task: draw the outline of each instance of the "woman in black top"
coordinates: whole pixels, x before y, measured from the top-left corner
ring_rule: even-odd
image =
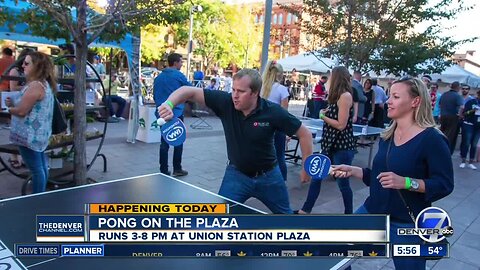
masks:
[[[327,155],[331,158],[332,164],[351,164],[354,156],[355,144],[352,122],[353,116],[353,101],[352,90],[349,71],[344,67],[335,67],[332,71],[329,90],[328,101],[328,107],[320,112],[320,117],[324,122],[321,144],[322,153]],[[321,179],[313,179],[310,185],[307,198],[302,208],[296,213],[303,214],[310,213],[319,195],[321,187]],[[342,194],[345,209],[343,213],[350,214],[353,210],[353,195],[348,178],[337,178],[337,183]]]
[[[367,100],[365,103],[364,115],[362,117],[363,123],[367,123],[372,120],[374,116],[375,104],[375,93],[372,88],[372,83],[371,79],[367,79],[364,83],[364,93],[367,98]]]

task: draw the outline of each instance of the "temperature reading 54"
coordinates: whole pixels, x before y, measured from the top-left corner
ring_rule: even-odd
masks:
[[[421,248],[420,255],[426,257],[435,257],[433,258],[448,257],[449,255],[449,248],[448,243],[441,243],[436,244],[432,244],[422,245]]]
[[[439,246],[435,247],[430,246],[429,248],[428,246],[428,254],[431,255],[438,255],[442,253],[443,247]]]

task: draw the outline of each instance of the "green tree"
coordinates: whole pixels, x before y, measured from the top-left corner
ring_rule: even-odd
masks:
[[[141,58],[142,62],[147,63],[151,63],[162,58],[168,45],[165,38],[169,33],[168,27],[151,24],[149,24],[142,28],[141,37],[142,42],[141,49]]]
[[[203,0],[201,1],[195,2],[195,5],[201,5],[203,10],[200,12],[195,12],[193,15],[194,20],[193,29],[193,36],[194,42],[193,55],[200,55],[205,69],[208,73],[212,64],[212,63],[216,58],[216,51],[220,49],[221,39],[222,35],[216,33],[220,28],[220,24],[224,23],[222,10],[224,9],[224,5],[220,4],[220,2],[216,0]],[[188,19],[176,25],[172,26],[172,28],[175,33],[175,44],[178,45],[187,47],[188,43],[190,22]],[[178,12],[188,15],[193,4],[187,2],[178,9]]]
[[[193,36],[195,41],[195,45],[193,53],[201,56],[204,67],[207,73],[209,73],[214,64],[226,64],[232,55],[231,48],[228,47],[228,24],[225,17],[227,6],[216,0],[206,0],[199,3],[203,8],[203,12],[195,13]]]
[[[261,44],[263,36],[263,24],[255,23],[255,20],[253,12],[249,6],[238,5],[236,6],[231,6],[227,13],[227,21],[230,29],[229,38],[233,44],[232,48],[234,48],[233,63],[235,63],[246,68],[250,67],[259,66],[259,62],[261,51]]]
[[[374,71],[379,72],[383,70],[397,75],[404,72],[412,74],[442,72],[450,63],[448,59],[453,53],[456,46],[468,40],[455,41],[452,37],[441,37],[441,32],[438,24],[439,20],[452,18],[462,11],[471,8],[464,5],[462,0],[443,0],[439,1],[419,0],[340,0],[336,1],[320,0],[306,0],[301,8],[286,7],[298,14],[302,14],[301,20],[302,28],[307,32],[307,39],[310,45],[308,49],[318,57],[333,56],[337,57],[340,63],[349,67],[363,71]],[[416,33],[413,28],[420,23],[432,23],[424,32]]]
[[[260,49],[261,33],[259,26],[254,23],[254,17],[249,8],[237,5],[226,5],[218,0],[204,0],[200,1],[196,1],[194,5],[201,5],[204,11],[194,13],[194,20],[193,37],[195,46],[193,53],[200,56],[205,70],[210,73],[212,67],[216,64],[225,67],[232,63],[243,65],[251,65],[257,63]],[[175,37],[176,44],[186,46],[188,42],[189,20],[172,26]],[[188,15],[192,4],[186,3],[177,11]]]
[[[133,33],[138,36],[140,32],[140,26],[150,23],[162,24],[182,20],[178,15],[172,12],[172,7],[184,1],[176,0],[140,0],[136,1],[124,0],[109,0],[107,8],[97,7],[95,0],[54,0],[49,1],[39,0],[30,0],[32,7],[24,11],[16,18],[21,22],[28,22],[29,30],[35,35],[54,39],[63,38],[74,43],[76,48],[75,95],[74,100],[76,105],[74,109],[74,179],[77,185],[86,184],[86,139],[85,135],[86,121],[85,91],[86,87],[86,62],[88,45],[98,38],[103,41],[121,40],[127,32]],[[133,85],[134,91],[139,92],[139,86]]]

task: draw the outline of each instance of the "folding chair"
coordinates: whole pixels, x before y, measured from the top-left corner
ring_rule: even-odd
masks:
[[[213,128],[204,118],[205,117],[209,115],[209,112],[205,110],[201,110],[199,109],[197,104],[193,104],[192,115],[192,116],[196,118],[196,119],[190,126],[191,128],[196,129],[207,129],[209,130]]]
[[[205,82],[203,80],[199,80],[197,81],[193,81],[193,83],[195,86],[196,87],[201,88],[205,88]]]

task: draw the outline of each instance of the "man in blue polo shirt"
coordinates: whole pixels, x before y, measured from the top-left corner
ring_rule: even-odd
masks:
[[[171,94],[181,86],[191,86],[184,74],[179,71],[184,63],[181,55],[177,53],[172,53],[167,58],[169,67],[162,70],[162,72],[154,79],[154,100],[157,107],[166,101],[170,94]],[[183,143],[182,145],[174,147],[173,160],[173,176],[183,176],[188,174],[187,170],[183,170],[181,165],[183,149]],[[159,154],[160,172],[164,174],[170,175],[170,171],[168,171],[168,154],[169,146],[162,136]],[[179,119],[183,120],[184,102],[175,104],[177,104],[173,109],[173,114]],[[159,117],[158,112],[156,112],[157,119]]]
[[[197,84],[204,81],[204,74],[200,67],[201,66],[197,66],[197,68],[195,72],[193,74],[193,85],[196,86],[201,86]]]
[[[233,76],[233,85],[231,94],[221,91],[210,91],[192,87],[182,87],[170,95],[167,102],[158,107],[158,111],[161,117],[167,120],[172,118],[173,114],[171,105],[180,104],[188,100],[205,105],[212,109],[222,122],[226,140],[229,163],[226,169],[219,194],[234,201],[242,203],[252,196],[262,201],[273,213],[292,213],[289,203],[287,188],[277,163],[273,140],[275,131],[279,130],[290,136],[296,135],[299,139],[304,161],[312,152],[312,136],[309,130],[296,118],[278,105],[258,97],[262,86],[262,80],[258,71],[251,69],[243,69]],[[301,182],[309,182],[309,177],[302,168],[301,177]]]
[[[455,149],[460,126],[460,113],[463,108],[463,99],[459,93],[460,85],[459,81],[454,81],[451,85],[451,89],[443,94],[440,100],[439,107],[440,105],[440,129],[445,135],[448,139],[451,153],[452,155]]]

